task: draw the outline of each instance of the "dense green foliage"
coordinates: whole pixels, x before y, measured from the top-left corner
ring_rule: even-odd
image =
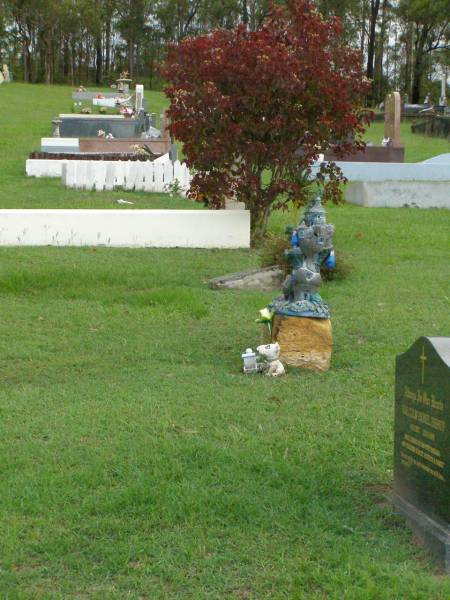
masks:
[[[0,62],[7,61],[18,79],[34,82],[85,84],[114,81],[120,71],[125,69],[141,82],[154,86],[161,85],[156,66],[165,55],[168,44],[177,43],[188,35],[204,34],[217,28],[230,29],[242,21],[253,31],[259,26],[268,9],[269,0],[38,0],[0,0]],[[439,97],[436,64],[447,64],[449,51],[448,0],[317,0],[318,7],[327,19],[337,14],[343,21],[348,43],[359,50],[363,58],[367,77],[374,80],[371,102],[382,100],[388,90],[399,89],[415,101],[422,101],[425,93],[432,90],[435,102]]]
[[[195,170],[189,194],[195,197],[206,197],[212,207],[223,207],[227,198],[233,197],[250,211],[252,242],[257,243],[263,239],[271,212],[292,203],[297,206],[306,204],[311,196],[311,164],[318,159],[320,153],[331,150],[341,157],[356,149],[364,148],[362,137],[373,113],[361,109],[365,93],[370,87],[362,75],[360,54],[344,44],[342,27],[337,20],[324,21],[311,0],[294,0],[287,7],[272,7],[262,26],[255,32],[250,32],[242,25],[230,31],[219,30],[207,35],[187,39],[169,52],[164,71],[168,84],[164,91],[171,102],[168,114],[171,134],[182,142],[187,165]],[[321,184],[324,198],[338,202],[342,172],[331,164],[322,167],[315,181]]]

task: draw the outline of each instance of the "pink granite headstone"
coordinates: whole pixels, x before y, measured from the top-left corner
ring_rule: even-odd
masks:
[[[385,108],[384,119],[385,117],[384,134],[384,138],[390,138],[393,147],[399,147],[402,145],[400,139],[400,128],[401,106],[401,97],[399,92],[390,92],[385,99]]]

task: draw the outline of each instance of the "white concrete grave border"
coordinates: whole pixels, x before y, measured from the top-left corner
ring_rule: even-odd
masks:
[[[177,182],[181,191],[185,192],[190,188],[191,176],[187,165],[179,161],[171,162],[168,153],[153,161],[109,161],[28,159],[26,163],[26,172],[28,176],[41,177],[61,177],[62,183],[67,187],[85,190],[108,191],[119,188],[130,190],[152,192],[162,192],[167,191],[169,186]]]
[[[410,163],[359,162],[354,162],[336,161],[336,165],[342,170],[344,176],[350,181],[360,181],[364,182],[381,181],[450,181],[450,164],[436,164],[432,162]],[[314,163],[311,174],[315,175],[320,170],[320,163]]]
[[[128,209],[116,210],[84,209],[1,209],[0,214],[0,246],[84,246],[186,248],[250,248],[250,212],[245,210],[132,210]]]
[[[401,163],[349,162],[340,161],[336,162],[349,182],[345,189],[345,199],[350,203],[370,207],[388,207],[393,208],[406,207],[429,208],[450,208],[450,154],[445,154],[420,163]],[[313,166],[312,171],[314,175],[320,168],[319,162]]]

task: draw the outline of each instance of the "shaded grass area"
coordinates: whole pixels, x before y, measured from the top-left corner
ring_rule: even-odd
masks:
[[[325,285],[323,294],[333,309],[334,346],[333,370],[321,375],[291,372],[281,381],[240,374],[240,352],[259,343],[260,330],[254,319],[273,294],[257,292],[217,292],[207,289],[207,279],[256,265],[257,255],[243,251],[143,250],[54,248],[0,249],[0,352],[2,385],[0,391],[0,596],[6,598],[255,599],[446,599],[450,593],[450,581],[440,576],[429,556],[383,499],[382,493],[392,481],[393,396],[394,358],[420,335],[448,335],[448,212],[442,210],[372,209],[346,206],[329,208],[329,220],[337,225],[336,243],[355,268],[346,280]],[[272,229],[281,230],[292,217],[284,214],[272,218]]]
[[[157,208],[202,208],[198,204],[179,196],[170,197],[166,194],[155,194],[117,190],[113,192],[82,192],[78,190],[64,188],[58,179],[27,178],[25,174],[25,161],[32,150],[39,150],[41,137],[51,137],[52,129],[51,120],[61,113],[70,112],[72,88],[67,86],[50,86],[13,83],[0,86],[0,104],[6,111],[3,119],[0,140],[1,171],[0,176],[0,208]],[[159,114],[167,106],[163,92],[145,91],[149,104],[149,111]],[[133,201],[134,205],[120,206],[116,201],[121,198]]]

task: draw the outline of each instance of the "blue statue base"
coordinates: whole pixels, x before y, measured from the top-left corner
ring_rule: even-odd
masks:
[[[290,301],[281,296],[281,297],[274,299],[268,308],[276,314],[285,316],[304,317],[327,319],[331,317],[328,305],[326,305],[320,297],[317,299],[304,299],[296,301]]]

